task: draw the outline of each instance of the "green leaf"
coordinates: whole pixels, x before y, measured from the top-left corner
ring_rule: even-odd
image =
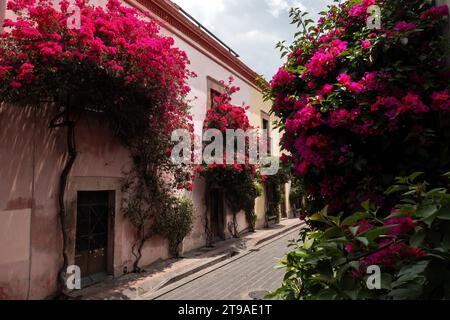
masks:
[[[370,211],[370,201],[368,200],[366,201],[365,201],[361,204],[362,208],[363,208],[367,211]]]
[[[303,247],[303,248],[307,250],[311,248],[314,243],[314,239],[307,239],[304,244]]]
[[[376,239],[382,235],[386,235],[395,225],[388,225],[390,226],[385,226],[372,229],[361,234],[360,236],[365,237],[367,238],[369,242],[373,242]]]
[[[431,190],[426,193],[426,196],[431,196],[437,194],[435,195],[445,194],[447,191],[447,189],[443,188],[436,188]]]
[[[381,275],[381,289],[390,290],[392,289],[392,285],[393,277],[391,274],[383,273]]]
[[[408,281],[413,279],[425,271],[428,266],[430,261],[427,261],[423,260],[425,261],[420,261],[414,264],[412,264],[405,266],[399,271],[397,275],[398,279],[396,282]]]
[[[450,220],[450,204],[447,204],[439,209],[436,214],[436,217],[441,220]]]
[[[416,172],[412,174],[407,178],[411,181],[412,183],[415,179],[424,174],[424,172]]]
[[[332,261],[332,266],[334,267],[344,265],[342,264],[346,263],[347,259],[345,257],[339,256],[341,257],[334,258]]]
[[[343,231],[338,227],[333,227],[329,228],[324,232],[322,237],[323,239],[327,239],[339,237],[343,235]]]
[[[358,212],[346,218],[342,221],[341,225],[350,226],[354,224],[358,221],[360,220],[368,217],[368,215],[369,214],[365,213]]]
[[[420,232],[416,232],[410,239],[410,244],[413,248],[417,248],[421,246],[424,240],[426,235],[424,231],[423,233],[422,231]]]
[[[326,206],[321,212],[324,217],[328,217],[328,206]]]
[[[387,191],[385,193],[386,195],[390,195],[396,193],[407,190],[410,188],[404,185],[394,185],[390,187],[389,187]]]
[[[439,211],[437,205],[433,205],[435,204],[431,205],[422,206],[417,210],[416,215],[418,217],[424,219],[426,219],[432,216]]]
[[[366,246],[366,247],[369,246],[369,240],[365,237],[357,237],[355,238]]]
[[[349,229],[352,234],[352,235],[356,235],[360,227],[358,226],[354,227],[350,227]]]
[[[321,213],[316,213],[312,215],[309,219],[309,220],[314,221],[324,222],[325,220],[324,221],[323,217]]]

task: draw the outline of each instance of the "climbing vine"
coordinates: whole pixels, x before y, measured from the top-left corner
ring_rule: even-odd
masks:
[[[291,168],[288,166],[283,164],[279,169],[277,173],[273,175],[261,176],[261,182],[265,184],[266,186],[270,185],[273,189],[272,200],[272,208],[277,214],[281,208],[281,204],[285,198],[285,184],[289,182],[292,178],[291,172]]]
[[[260,194],[256,185],[258,174],[256,165],[249,164],[248,157],[248,147],[245,156],[246,160],[246,164],[240,164],[235,160],[235,164],[226,164],[226,153],[224,156],[222,163],[213,163],[209,165],[202,165],[197,167],[196,171],[201,177],[205,178],[208,190],[214,187],[218,187],[222,189],[224,193],[226,203],[231,210],[233,215],[233,221],[229,228],[231,233],[234,237],[238,237],[237,214],[241,211],[245,212],[250,231],[254,231],[255,224],[254,201]],[[204,130],[215,129],[220,131],[225,136],[227,129],[242,130],[245,132],[252,128],[247,117],[246,112],[247,108],[238,106],[231,104],[231,96],[240,89],[231,85],[234,79],[230,78],[227,86],[222,80],[221,84],[225,87],[224,93],[214,98],[214,106],[208,112],[204,124]],[[207,234],[209,227],[207,222],[206,224]]]

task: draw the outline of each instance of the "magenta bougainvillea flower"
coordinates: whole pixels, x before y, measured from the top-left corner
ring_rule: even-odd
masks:
[[[412,23],[404,21],[400,21],[395,25],[394,29],[399,32],[404,32],[408,31],[413,30],[417,27],[415,23]]]
[[[55,7],[51,0],[10,0],[6,7],[16,15],[18,19],[5,19],[4,26],[7,32],[0,34],[0,79],[9,81],[11,89],[21,90],[9,92],[7,87],[2,88],[2,93],[23,95],[51,70],[52,74],[57,74],[64,64],[87,62],[93,63],[106,70],[117,79],[121,79],[130,84],[139,84],[150,88],[159,85],[167,89],[166,106],[169,115],[176,110],[178,98],[187,94],[190,90],[185,80],[192,75],[186,68],[189,62],[185,53],[174,46],[173,38],[159,35],[159,27],[154,21],[142,19],[136,9],[123,7],[118,0],[109,0],[105,8],[90,5],[84,0],[77,0],[76,5],[80,8],[81,28],[68,28],[69,10],[70,1],[63,0]]]
[[[447,6],[446,5],[442,5],[440,6],[435,6],[429,9],[420,15],[420,19],[423,20],[429,19],[434,20],[441,19],[439,18],[445,17],[449,15],[449,11]]]
[[[246,131],[253,128],[250,124],[247,114],[247,110],[251,107],[247,106],[240,106],[232,104],[232,95],[241,89],[231,84],[234,80],[231,76],[227,85],[223,80],[221,83],[224,87],[224,91],[221,95],[214,97],[214,104],[212,108],[208,110],[203,125],[203,130],[216,129],[221,131],[223,135],[226,135],[226,131],[229,129]],[[208,165],[203,165],[197,166],[195,170],[199,175],[204,174],[211,173],[218,169],[226,169],[241,173],[246,172],[253,176],[256,174],[256,165],[249,163],[248,153],[244,155],[246,164],[238,164],[237,161],[233,164],[226,163],[227,154],[224,151],[224,159],[222,163],[215,163]]]
[[[161,161],[169,161],[172,131],[176,129],[186,129],[193,132],[192,119],[186,97],[190,90],[186,80],[196,75],[188,70],[189,61],[185,52],[174,46],[174,39],[161,34],[157,23],[136,9],[125,6],[118,0],[108,0],[103,7],[92,5],[84,0],[69,1],[33,0],[11,0],[6,4],[13,18],[4,20],[4,31],[0,35],[0,92],[1,102],[23,103],[43,106],[42,101],[52,101],[71,110],[73,114],[95,109],[103,111],[119,127],[128,120],[143,124],[136,130],[131,126],[114,132],[131,130],[131,134],[120,132],[128,142],[134,138],[137,131],[152,130],[167,139],[158,141],[167,146],[161,149]],[[80,26],[73,26],[71,22],[72,16],[70,4],[75,4],[80,10]],[[186,175],[175,169],[170,172],[184,181]]]
[[[292,154],[293,170],[307,182],[311,182],[315,198],[324,198],[324,204],[332,203],[351,206],[359,201],[347,195],[354,192],[357,198],[377,197],[377,185],[387,187],[390,181],[380,176],[380,171],[387,170],[391,177],[394,170],[403,170],[421,161],[430,162],[421,158],[425,154],[418,150],[439,142],[430,137],[419,137],[420,133],[436,130],[439,126],[431,120],[439,117],[433,112],[450,112],[450,98],[445,53],[443,49],[435,44],[448,13],[448,6],[433,6],[429,4],[412,8],[402,15],[398,15],[405,3],[386,0],[357,2],[345,1],[333,7],[319,22],[317,27],[299,35],[291,51],[287,62],[274,77],[271,83],[274,101],[273,110],[285,126],[282,142],[284,148]],[[366,24],[367,10],[372,5],[379,5],[384,18],[380,29],[368,29]],[[416,147],[416,154],[405,153],[405,140]],[[360,181],[372,181],[371,185],[360,188]],[[430,38],[428,34],[435,34],[437,38]],[[339,209],[330,205],[330,211]],[[406,157],[414,157],[413,161]]]

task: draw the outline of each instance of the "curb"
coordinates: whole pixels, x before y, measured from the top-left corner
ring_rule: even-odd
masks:
[[[265,238],[259,240],[255,243],[254,247],[256,247],[272,239],[289,232],[290,231],[299,227],[306,225],[306,223],[304,222],[300,222],[296,224],[285,228],[284,228],[278,232]]]
[[[281,238],[290,232],[298,228],[299,229],[305,225],[304,223],[299,223],[283,229],[276,233],[265,238],[259,240],[250,248],[239,251],[237,255],[232,255],[227,258],[221,260],[214,263],[211,261],[210,263],[197,267],[197,272],[187,272],[184,274],[176,276],[177,280],[170,279],[158,288],[153,291],[154,292],[141,294],[138,298],[144,300],[153,300],[170,292],[177,288],[195,280],[213,271],[223,267],[252,253],[257,250]]]

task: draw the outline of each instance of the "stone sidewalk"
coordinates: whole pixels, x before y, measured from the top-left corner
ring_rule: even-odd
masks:
[[[130,274],[114,279],[110,278],[102,282],[72,293],[70,297],[74,299],[97,300],[138,300],[153,293],[201,271],[212,267],[226,260],[239,255],[243,255],[254,250],[271,240],[301,226],[302,222],[298,218],[282,220],[279,224],[266,229],[242,235],[239,239],[231,239],[214,244],[214,248],[204,248],[184,254],[184,259],[173,259],[153,264],[145,268],[145,272],[141,274]]]

